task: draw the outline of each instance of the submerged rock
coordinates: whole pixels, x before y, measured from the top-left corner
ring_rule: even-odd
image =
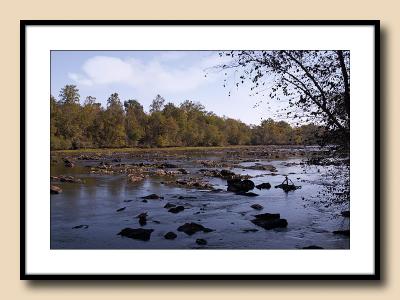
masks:
[[[334,234],[342,235],[350,237],[350,230],[336,230],[338,231],[333,231],[333,235]]]
[[[146,241],[150,240],[151,234],[154,230],[152,229],[145,229],[139,228],[135,229],[131,228],[124,228],[124,229],[120,231],[117,235],[121,235],[121,236],[139,240]]]
[[[72,229],[86,229],[90,226],[86,225],[79,225],[72,227]]]
[[[251,208],[258,210],[262,210],[263,208],[263,206],[259,204],[255,204],[251,205]]]
[[[165,204],[164,208],[170,209],[168,208],[176,207],[176,205],[169,202]]]
[[[204,239],[203,239],[199,238],[201,239],[196,239],[196,243],[199,245],[207,245],[207,241]]]
[[[235,194],[249,197],[254,197],[259,196],[258,194],[251,192],[238,192]]]
[[[184,210],[185,209],[184,206],[175,206],[177,207],[173,207],[168,210],[168,212],[174,213],[178,213]]]
[[[268,230],[276,228],[283,228],[287,227],[288,223],[286,219],[282,219],[280,218],[280,214],[274,214],[267,213],[263,214],[255,215],[255,219],[251,220],[252,223],[265,229]]]
[[[152,194],[148,195],[140,198],[145,199],[153,199],[151,200],[160,199],[164,199],[164,197],[162,197],[156,194]]]
[[[136,218],[140,219],[139,220],[139,224],[142,226],[146,225],[147,223],[147,214],[146,212],[144,213],[139,214]]]
[[[116,210],[116,212],[118,212],[122,211],[126,209],[126,207],[123,207]]]
[[[51,185],[50,188],[50,193],[53,194],[58,194],[62,192],[62,189],[60,187],[53,185]]]
[[[310,246],[303,247],[302,249],[325,249],[322,247],[314,245],[310,245]]]
[[[172,240],[176,238],[178,236],[173,232],[169,232],[165,234],[164,237],[165,239]]]
[[[263,189],[269,189],[271,188],[271,184],[267,182],[268,183],[263,183],[256,185],[256,188],[260,190]]]
[[[350,211],[342,211],[341,214],[343,217],[350,218]]]
[[[178,231],[186,233],[188,235],[192,235],[199,231],[202,231],[206,233],[213,231],[212,229],[208,228],[205,227],[200,224],[195,223],[191,222],[193,223],[186,223],[177,229]]]

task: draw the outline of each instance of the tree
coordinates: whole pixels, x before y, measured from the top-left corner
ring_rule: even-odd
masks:
[[[80,97],[79,93],[79,89],[75,86],[77,85],[65,85],[64,88],[62,88],[59,95],[60,99],[61,102],[65,104],[79,104]]]
[[[124,102],[125,114],[125,123],[126,133],[129,145],[136,146],[140,142],[144,135],[144,130],[145,120],[146,116],[144,112],[143,107],[137,100],[129,100]]]
[[[164,106],[165,100],[163,97],[158,94],[154,100],[152,102],[150,106],[150,113],[156,112],[160,112]]]
[[[252,85],[251,89],[256,94],[268,91],[270,99],[288,99],[289,107],[284,109],[287,117],[292,117],[298,120],[324,124],[326,130],[341,136],[342,145],[348,148],[350,135],[350,55],[349,51],[283,51],[238,51],[220,52],[221,56],[225,55],[232,58],[232,62],[217,67],[226,70],[235,69],[239,74],[236,86],[250,81]]]
[[[124,110],[121,101],[120,101],[118,93],[114,93],[107,99],[107,108],[104,113],[102,119],[103,123],[101,127],[102,127],[103,143],[104,147],[122,147],[126,145],[125,124],[125,119]]]

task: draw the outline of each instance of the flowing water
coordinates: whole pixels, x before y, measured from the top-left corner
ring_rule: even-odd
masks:
[[[98,161],[81,161],[73,168],[66,168],[62,163],[52,165],[51,175],[71,175],[84,181],[84,183],[56,183],[63,189],[62,193],[51,196],[51,249],[194,249],[198,248],[215,249],[300,249],[307,246],[316,245],[328,249],[350,249],[350,238],[342,235],[333,234],[333,231],[349,229],[349,218],[345,218],[340,214],[344,210],[348,210],[348,203],[330,201],[326,187],[341,184],[348,178],[348,171],[341,166],[319,166],[302,164],[303,158],[290,158],[288,159],[258,159],[237,164],[229,169],[237,174],[249,174],[256,185],[267,181],[273,185],[271,189],[251,190],[259,195],[250,197],[227,192],[227,181],[221,178],[203,177],[217,189],[213,191],[182,188],[165,184],[166,177],[150,176],[138,183],[130,183],[125,174],[111,175],[90,174],[88,165],[98,165]],[[287,228],[266,230],[251,223],[254,214],[267,213],[280,213],[281,217],[288,221]],[[148,215],[147,224],[141,227],[154,230],[149,241],[136,240],[116,235],[124,228],[141,228],[136,216],[145,211]],[[215,230],[208,233],[198,232],[191,236],[176,230],[180,226],[191,221]],[[273,187],[285,180],[283,175],[287,175],[301,189],[286,193],[281,189]],[[173,162],[184,168],[191,174],[198,174],[199,167],[190,159],[177,159]],[[245,169],[256,164],[264,164],[273,165],[278,171],[274,174],[268,171]],[[184,211],[176,214],[171,213],[163,206],[168,202],[186,207]],[[142,197],[154,193],[165,198],[142,202]],[[168,240],[163,237],[170,230],[177,234],[176,240]],[[213,154],[207,154],[195,159],[219,159]],[[138,163],[138,159],[125,158],[123,164]],[[208,245],[200,246],[195,241],[200,238],[205,239]],[[263,209],[258,211],[249,206],[256,203],[262,205]],[[89,225],[79,228],[72,228],[80,225]],[[179,196],[194,198],[179,199]],[[126,207],[122,212],[116,210]]]

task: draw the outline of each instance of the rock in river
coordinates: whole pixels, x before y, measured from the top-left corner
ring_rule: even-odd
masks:
[[[176,207],[176,205],[172,203],[169,202],[165,204],[164,208],[170,209],[168,208]]]
[[[178,231],[186,233],[188,235],[192,235],[199,231],[202,231],[206,233],[209,232],[213,231],[212,229],[208,228],[205,227],[200,224],[195,223],[191,222],[193,223],[186,223],[177,229]]]
[[[62,189],[60,187],[53,185],[51,185],[50,188],[50,193],[53,194],[58,194],[62,192]]]
[[[126,207],[124,207],[117,209],[116,212],[120,212],[126,209]]]
[[[176,238],[178,236],[173,232],[169,232],[165,234],[164,237],[165,239],[172,240]]]
[[[153,200],[158,199],[164,199],[164,197],[162,197],[156,194],[152,194],[148,195],[140,198],[145,199],[153,199],[151,200],[155,199]]]
[[[174,213],[178,213],[184,210],[184,206],[175,206],[177,207],[173,207],[168,210],[168,212]]]
[[[310,245],[310,246],[303,247],[302,249],[325,249],[322,247],[314,245]]]
[[[247,179],[245,180],[238,179],[234,178],[236,179],[231,179],[227,181],[228,186],[227,191],[236,192],[247,192],[250,190],[254,189],[255,186],[253,181]]]
[[[343,217],[350,218],[350,211],[342,211],[341,214]]]
[[[64,159],[64,163],[65,167],[70,168],[74,167],[75,166],[74,162],[68,159]]]
[[[125,228],[119,232],[118,235],[122,235],[121,236],[139,240],[146,241],[150,240],[151,233],[155,230],[151,229],[145,229],[139,228],[135,229],[131,228]]]
[[[72,227],[72,229],[86,229],[90,226],[86,225],[79,225]]]
[[[255,215],[255,219],[251,220],[252,223],[263,228],[268,230],[276,228],[283,228],[287,227],[288,223],[286,219],[282,219],[280,218],[280,214],[274,214],[267,213],[263,214]]]
[[[204,239],[203,239],[199,238],[201,239],[196,239],[196,243],[199,245],[207,245],[207,241]]]
[[[338,231],[333,231],[334,234],[337,234],[347,236],[349,237],[350,235],[350,230],[336,230]]]
[[[263,183],[256,185],[256,188],[260,190],[263,189],[269,189],[271,188],[271,184],[267,182],[268,183]]]
[[[251,208],[258,210],[262,210],[263,208],[263,206],[259,204],[255,204],[251,205]]]

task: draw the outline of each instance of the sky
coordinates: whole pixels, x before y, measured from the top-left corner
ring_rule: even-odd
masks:
[[[51,92],[57,99],[61,88],[67,84],[73,84],[78,87],[82,103],[87,96],[94,96],[105,108],[107,99],[112,93],[118,93],[121,100],[135,99],[139,101],[147,112],[152,101],[158,93],[167,101],[178,105],[186,100],[197,101],[204,105],[207,111],[212,111],[218,115],[238,119],[248,124],[258,125],[264,119],[273,117],[277,107],[271,107],[263,97],[256,95],[250,96],[250,84],[237,88],[234,84],[234,78],[228,77],[228,85],[224,87],[225,72],[212,68],[225,62],[227,58],[219,57],[218,52],[210,51],[51,51]],[[261,102],[257,108],[253,107]]]

